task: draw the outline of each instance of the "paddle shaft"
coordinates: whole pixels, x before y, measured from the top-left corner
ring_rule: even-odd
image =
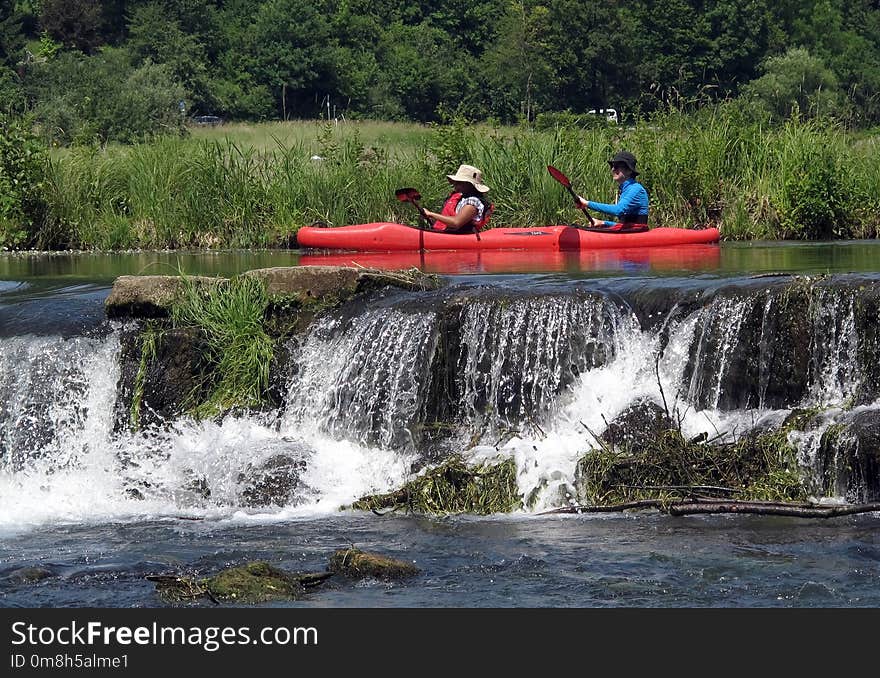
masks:
[[[587,217],[592,225],[593,219],[585,207],[581,205],[580,198],[573,189],[570,181],[567,176],[556,168],[548,165],[547,168],[552,177],[565,187],[579,207]]]

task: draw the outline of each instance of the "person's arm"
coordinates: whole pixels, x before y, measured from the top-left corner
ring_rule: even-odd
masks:
[[[593,201],[586,201],[586,206],[590,209],[598,211],[617,217],[626,214],[636,213],[641,205],[640,197],[642,190],[639,184],[632,183],[626,186],[619,196],[617,203],[613,204],[600,203]]]
[[[600,220],[596,219],[591,215],[585,212],[585,214],[589,220],[591,227],[605,226],[610,225],[611,222],[607,222]],[[580,209],[585,210],[588,208],[589,202],[582,197],[583,196],[577,196],[578,200],[577,207]]]
[[[473,205],[467,204],[462,206],[456,215],[452,216],[443,215],[438,213],[427,210],[424,211],[430,219],[438,221],[448,226],[447,231],[456,231],[461,229],[469,224],[476,218],[478,211]]]

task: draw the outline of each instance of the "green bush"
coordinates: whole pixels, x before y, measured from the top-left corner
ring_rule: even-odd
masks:
[[[147,63],[135,69],[129,55],[124,50],[105,48],[101,53],[88,57],[78,53],[64,52],[42,63],[33,65],[24,79],[29,99],[35,102],[34,115],[41,125],[44,136],[52,143],[66,145],[106,144],[111,141],[131,143],[167,133],[182,134],[186,129],[177,104],[186,97],[183,87],[174,80],[167,66]]]
[[[45,203],[43,197],[43,176],[46,163],[45,147],[32,132],[28,121],[0,114],[0,248],[15,248],[31,244],[45,217]]]
[[[834,156],[822,153],[820,149],[810,148],[800,157],[784,178],[780,219],[784,238],[819,240],[845,235],[847,214],[843,207],[846,200],[846,187],[840,179],[841,175]]]

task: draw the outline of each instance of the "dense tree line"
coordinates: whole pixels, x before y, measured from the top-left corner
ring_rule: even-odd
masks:
[[[0,0],[0,100],[8,111],[33,113],[47,135],[62,143],[91,138],[128,140],[146,131],[178,126],[186,115],[213,114],[240,120],[335,116],[430,121],[450,112],[472,120],[531,121],[543,113],[613,107],[630,119],[670,106],[685,109],[736,96],[769,117],[834,115],[862,127],[880,122],[880,4],[875,0],[619,0],[354,0]]]

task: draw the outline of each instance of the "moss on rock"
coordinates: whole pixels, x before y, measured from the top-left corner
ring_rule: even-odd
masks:
[[[370,577],[382,580],[393,580],[413,576],[419,573],[419,569],[410,563],[381,555],[362,551],[355,548],[337,550],[331,557],[328,568],[331,572],[354,578],[361,578]]]
[[[295,600],[301,597],[305,591],[318,585],[334,574],[332,572],[318,573],[292,573],[273,566],[263,561],[254,561],[241,566],[226,569],[209,578],[195,579],[170,575],[147,576],[147,579],[155,583],[159,594],[166,602],[180,602],[206,597],[216,603],[227,602],[246,604],[254,604],[275,600]]]

